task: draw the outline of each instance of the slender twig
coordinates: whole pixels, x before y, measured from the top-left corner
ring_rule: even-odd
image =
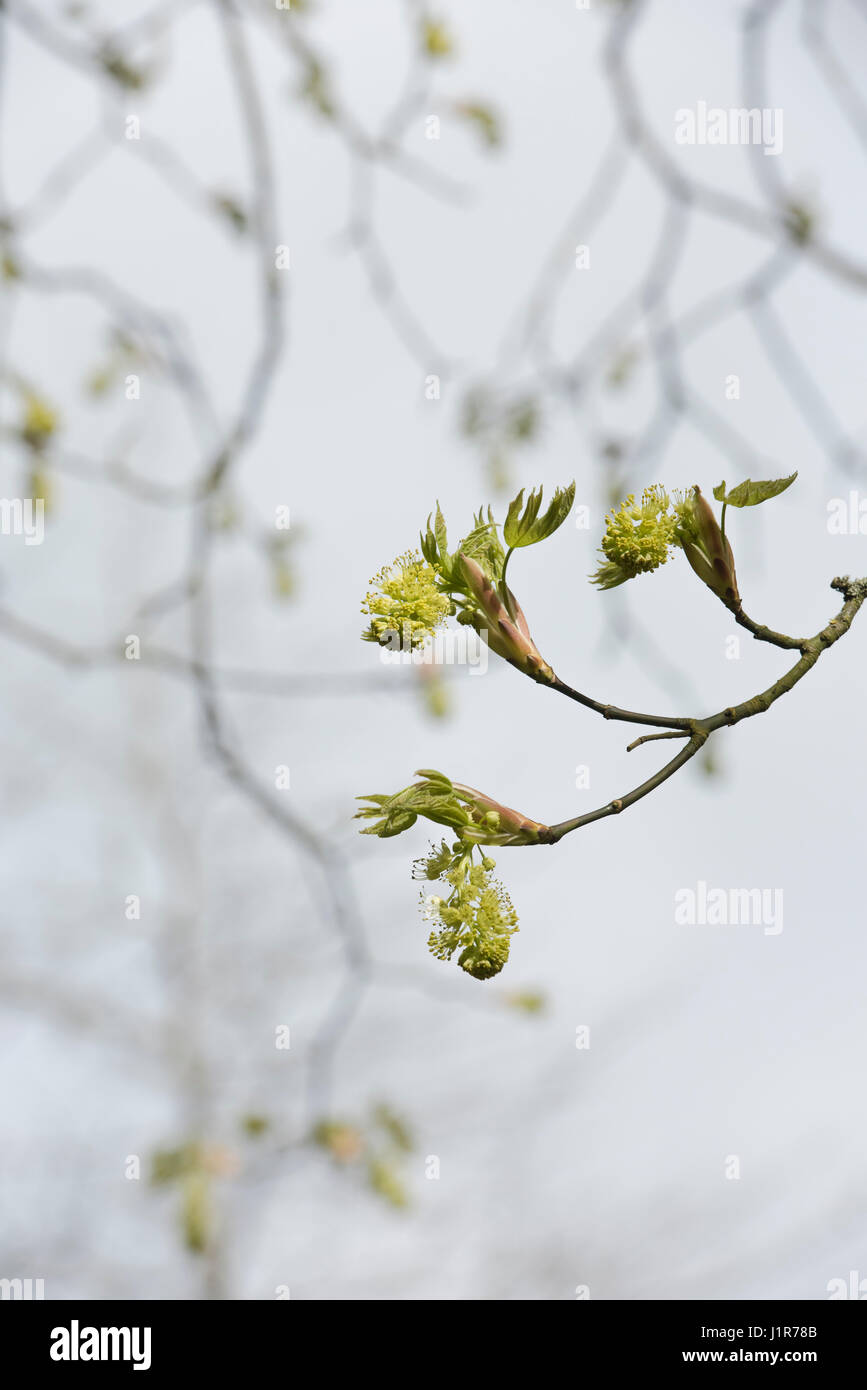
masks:
[[[646,742],[663,739],[679,738],[688,736],[686,730],[668,730],[652,734],[643,735],[635,740],[627,746],[626,751],[630,752]]]
[[[603,716],[605,719],[687,731],[692,731],[692,722],[688,717],[655,715],[626,710],[614,705],[598,701],[574,689],[556,677],[553,683],[539,679],[539,684],[550,688]]]
[[[593,811],[550,827],[542,842],[556,845],[566,834],[597,820],[620,813],[658,788],[690,761],[714,732],[766,711],[780,698],[787,693],[810,671],[824,651],[848,631],[855,616],[867,597],[867,578],[851,580],[847,577],[833,579],[831,587],[844,595],[845,601],[838,614],[814,637],[800,642],[786,638],[786,645],[800,647],[802,654],[798,662],[766,690],[735,706],[730,706],[709,717],[687,721],[692,732],[688,742],[679,753],[650,778],[631,791]],[[675,732],[642,737],[629,747],[633,748],[648,738],[675,737]],[[596,704],[583,698],[582,703]]]
[[[708,735],[702,731],[691,736],[688,742],[670,762],[639,786],[623,796],[612,800],[602,807],[578,817],[550,827],[550,838],[547,843],[556,844],[568,833],[600,819],[619,813],[654,791],[684,766],[701,749]]]
[[[733,614],[737,623],[746,629],[758,640],[763,641],[783,649],[802,650],[809,639],[791,637],[754,622],[744,611],[739,601],[726,602],[726,606]]]

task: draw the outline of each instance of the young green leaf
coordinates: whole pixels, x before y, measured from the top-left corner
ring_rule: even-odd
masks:
[[[474,528],[459,546],[459,553],[476,561],[491,580],[497,582],[502,577],[505,555],[497,531],[497,526],[490,508],[486,518],[482,509],[474,518]]]
[[[545,514],[539,518],[543,489],[532,490],[524,506],[524,488],[510,504],[504,528],[504,537],[507,545],[513,549],[529,546],[547,538],[560,527],[570,511],[575,495],[575,485],[573,481],[566,489],[555,488],[554,496]]]
[[[440,508],[439,503],[437,505],[435,524],[435,533],[438,551],[441,559],[448,558],[447,531],[445,521]]]
[[[727,495],[725,481],[713,489],[713,494],[716,500],[737,508],[757,505],[782,493],[794,482],[798,475],[797,471],[790,476],[780,479],[754,482],[749,479],[738,485]]]
[[[424,778],[429,781],[440,784],[447,790],[451,791],[452,787],[452,783],[450,779],[443,774],[433,769],[417,769],[414,775]]]
[[[424,558],[437,572],[444,585],[450,583],[453,578],[453,570],[452,559],[449,555],[446,524],[438,502],[433,526],[432,528],[430,514],[427,520],[427,530],[420,535],[421,552]]]

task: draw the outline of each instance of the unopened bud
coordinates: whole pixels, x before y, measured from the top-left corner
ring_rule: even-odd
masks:
[[[493,583],[475,560],[461,552],[461,561],[468,588],[479,608],[466,619],[481,633],[486,632],[489,646],[493,651],[535,678],[553,682],[556,678],[552,668],[542,658],[531,637],[525,616],[513,594],[507,588],[508,608]]]
[[[454,783],[454,789],[468,805],[473,824],[462,831],[464,840],[478,843],[520,846],[548,843],[550,832],[548,827],[525,816],[521,813],[496,802],[491,798],[466,785]]]
[[[696,485],[691,496],[678,507],[679,526],[678,538],[690,565],[698,576],[727,604],[740,602],[732,550],[727,538],[723,535],[712,508]]]

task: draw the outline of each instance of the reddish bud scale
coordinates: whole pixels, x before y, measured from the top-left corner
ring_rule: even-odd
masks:
[[[545,662],[531,638],[526,618],[513,594],[508,589],[509,609],[503,602],[494,585],[475,560],[462,553],[460,557],[469,590],[479,606],[484,622],[475,614],[473,624],[478,631],[487,630],[489,645],[496,653],[531,675],[553,683],[556,677],[551,667]]]
[[[548,826],[530,819],[514,809],[505,806],[486,795],[467,785],[454,783],[454,790],[472,803],[471,814],[474,822],[480,826],[484,825],[486,814],[493,813],[499,818],[496,833],[498,837],[505,836],[498,841],[503,844],[529,844],[546,843],[550,832]]]

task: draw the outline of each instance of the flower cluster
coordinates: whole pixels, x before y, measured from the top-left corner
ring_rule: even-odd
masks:
[[[472,626],[496,653],[538,681],[554,682],[554,672],[535,647],[526,618],[504,577],[512,551],[543,541],[562,525],[574,501],[574,483],[565,489],[556,489],[546,511],[541,514],[542,490],[532,491],[525,502],[523,489],[511,503],[502,529],[489,508],[474,515],[472,528],[453,553],[449,552],[446,525],[439,506],[420,538],[422,552],[408,551],[370,580],[375,589],[367,594],[361,610],[372,619],[362,638],[391,646],[397,633],[403,647],[421,647],[448,616],[456,616],[459,622]]]
[[[504,887],[491,877],[495,862],[484,854],[480,846],[496,845],[511,846],[550,843],[551,830],[463,784],[456,784],[435,770],[422,770],[419,781],[393,795],[370,795],[358,799],[369,803],[356,816],[374,821],[360,832],[388,838],[409,829],[420,815],[453,831],[457,838],[450,845],[445,839],[412,865],[414,879],[442,883],[442,894],[421,893],[425,919],[438,924],[428,940],[429,949],[440,960],[450,960],[456,951],[460,967],[476,979],[487,979],[500,972],[508,959],[511,934],[517,930],[518,917]],[[478,851],[481,863],[472,861]]]
[[[422,554],[435,569],[442,589],[450,595],[459,622],[470,625],[486,639],[490,649],[535,679],[553,683],[556,675],[535,646],[523,611],[506,581],[506,569],[512,552],[546,539],[562,525],[574,501],[574,483],[566,489],[557,489],[545,513],[539,516],[543,491],[531,492],[525,503],[523,489],[510,504],[503,528],[504,549],[490,508],[475,515],[473,528],[454,553],[449,554],[446,524],[438,506],[433,526],[429,517],[426,532],[421,537]]]
[[[610,512],[606,518],[606,530],[601,544],[604,560],[593,577],[593,582],[603,589],[613,588],[638,575],[654,570],[666,562],[677,539],[677,515],[671,513],[669,496],[662,487],[652,486],[644,490],[640,503],[636,503],[634,493],[628,496],[617,511]]]
[[[458,965],[475,979],[487,979],[499,974],[508,960],[511,935],[518,930],[518,916],[503,885],[491,877],[495,862],[485,856],[480,864],[471,863],[472,848],[457,845],[453,851],[444,843],[425,860],[417,861],[415,876],[441,880],[449,896],[421,894],[424,919],[437,924],[438,929],[432,931],[428,941],[429,950],[437,959],[448,961],[458,951]]]
[[[666,562],[674,548],[681,548],[694,572],[728,605],[739,601],[732,550],[710,506],[698,487],[685,491],[676,491],[672,498],[659,484],[644,489],[640,504],[631,493],[618,509],[606,516],[606,529],[601,545],[604,558],[591,580],[602,589],[613,588],[638,575],[655,570]],[[751,505],[735,501],[730,505]]]
[[[395,640],[394,633],[409,647],[421,647],[444,622],[452,610],[450,599],[437,587],[435,570],[416,551],[407,551],[373,577],[370,582],[375,587],[362,603],[362,611],[372,619],[362,638],[385,646]]]
[[[473,528],[453,553],[449,550],[446,523],[439,506],[420,538],[421,555],[410,551],[376,577],[379,594],[368,594],[364,609],[372,619],[365,638],[382,643],[402,623],[412,643],[422,643],[447,615],[485,635],[491,649],[536,681],[546,682],[609,715],[609,710],[561,684],[536,647],[526,619],[505,577],[513,552],[546,539],[564,523],[574,500],[574,484],[556,491],[542,514],[542,490],[517,494],[501,528],[489,508],[475,515]],[[443,842],[414,864],[414,878],[441,885],[441,893],[422,892],[424,918],[435,925],[427,944],[435,957],[448,961],[457,953],[459,967],[479,980],[498,975],[507,961],[518,918],[505,887],[491,877],[495,864],[480,847],[552,844],[588,819],[582,816],[553,828],[532,820],[467,785],[453,782],[437,770],[421,769],[412,784],[395,793],[363,795],[357,817],[371,822],[360,833],[389,838],[410,829],[421,816],[452,831],[454,842]],[[638,503],[633,494],[607,516],[600,565],[592,581],[605,590],[664,565],[675,548],[682,549],[692,570],[755,635],[761,634],[742,612],[731,546],[724,533],[727,509],[753,507],[785,492],[798,474],[778,479],[741,481],[729,491],[723,481],[712,492],[722,509],[719,520],[698,487],[670,494],[659,484],[645,488]],[[616,711],[620,717],[661,724],[667,721]],[[682,760],[679,756],[659,775],[662,781]],[[785,638],[778,645],[799,645]],[[638,796],[656,783],[645,783]]]

